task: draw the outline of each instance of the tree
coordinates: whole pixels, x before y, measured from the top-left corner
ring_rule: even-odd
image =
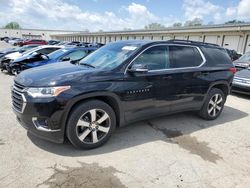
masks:
[[[246,23],[244,21],[236,20],[232,20],[224,23],[227,24],[235,24]]]
[[[178,22],[176,23],[175,24],[174,22],[173,27],[182,27],[182,23]]]
[[[4,28],[7,29],[21,29],[20,25],[18,24],[20,23],[15,22],[11,22],[7,24],[7,26],[6,24]]]
[[[163,29],[167,28],[163,25],[159,23],[152,23],[150,24],[145,26],[145,29],[148,30],[157,30]]]
[[[133,29],[130,28],[123,28],[124,31],[129,31]]]
[[[203,20],[199,18],[194,18],[193,20],[189,20],[185,22],[184,26],[199,26],[203,25]]]
[[[215,22],[212,21],[208,22],[207,26],[208,25],[214,25],[214,23]]]

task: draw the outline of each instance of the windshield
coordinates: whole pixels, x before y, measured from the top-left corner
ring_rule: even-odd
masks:
[[[55,52],[51,53],[48,55],[49,59],[56,59],[60,57],[62,55],[68,52],[70,50],[66,49],[61,49],[57,50]]]
[[[36,47],[31,49],[30,49],[24,52],[23,55],[27,55],[32,53],[36,51],[42,47]]]
[[[80,64],[84,65],[89,65],[96,68],[105,69],[112,69],[120,65],[131,55],[135,52],[135,50],[141,45],[135,44],[115,43],[110,43],[92,53],[79,62],[81,63]]]
[[[238,59],[241,61],[250,61],[250,52],[247,53],[243,55],[243,56]]]

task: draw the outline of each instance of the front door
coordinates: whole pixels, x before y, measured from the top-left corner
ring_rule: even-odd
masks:
[[[165,45],[157,46],[151,47],[143,52],[143,53],[136,58],[130,66],[131,67],[135,65],[143,65],[148,68],[148,72],[138,73],[134,72],[134,73],[127,71],[125,77],[126,93],[123,99],[124,103],[125,119],[128,121],[138,120],[152,117],[156,115],[166,114],[170,110],[171,100],[171,96],[169,96],[170,89],[172,84],[171,81],[171,77],[169,77],[169,72],[164,71],[169,65],[169,48]]]

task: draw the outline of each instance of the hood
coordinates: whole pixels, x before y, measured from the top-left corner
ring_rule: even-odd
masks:
[[[31,59],[37,55],[38,54],[29,54],[25,55],[21,55],[15,58],[13,62],[18,62],[23,61],[29,59]]]
[[[15,53],[11,53],[5,56],[7,59],[13,59],[13,60],[17,58],[22,56],[23,55],[19,52],[13,52]]]
[[[250,69],[246,69],[236,72],[235,77],[243,78],[248,79],[250,79]]]
[[[57,62],[59,63],[55,63],[39,67],[26,70],[22,72],[15,78],[15,82],[16,82],[26,87],[41,87],[52,86],[73,85],[79,83],[80,80],[82,84],[84,82],[89,82],[89,80],[94,78],[92,76],[98,72],[96,69],[83,66],[79,65],[74,65],[69,62]]]

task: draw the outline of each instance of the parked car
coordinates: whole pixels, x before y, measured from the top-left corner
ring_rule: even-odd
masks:
[[[236,70],[233,65],[230,58],[224,48],[210,44],[188,41],[171,40],[154,42],[146,41],[122,41],[108,44],[89,55],[80,61],[79,65],[74,65],[70,63],[59,63],[55,66],[49,65],[24,71],[15,78],[12,93],[12,105],[18,121],[30,132],[48,140],[60,143],[67,137],[74,146],[83,149],[95,148],[103,144],[110,138],[116,127],[120,127],[129,123],[177,112],[188,111],[199,111],[199,115],[206,120],[214,120],[221,114]]]
[[[240,93],[250,95],[250,68],[246,69],[245,69],[237,72],[235,75],[233,82],[232,91],[236,93]]]
[[[9,40],[9,37],[5,36],[6,37],[1,37],[0,40],[3,41]]]
[[[29,40],[24,40],[24,41],[19,43],[20,47],[21,46],[32,44],[46,45],[49,43],[47,41],[38,39],[27,39]]]
[[[10,58],[12,59],[14,57],[20,56],[25,52],[39,46],[40,45],[27,45],[22,47],[12,48],[6,49],[2,51],[0,51],[0,68],[2,72],[5,69],[3,64],[6,59]]]
[[[86,56],[96,50],[97,48],[76,47],[72,47],[70,48],[66,48],[60,49],[54,52],[47,55],[42,53],[39,53],[33,54],[24,58],[15,59],[17,60],[11,62],[8,67],[9,72],[13,74],[19,74],[21,71],[32,68],[49,64],[58,62],[69,61],[74,64],[78,62]]]
[[[15,41],[20,39],[21,38],[12,37],[10,39],[9,37],[8,43],[12,44],[12,46],[14,42],[17,42]]]
[[[49,40],[48,43],[48,45],[58,45],[60,42],[61,41],[55,40]]]
[[[8,43],[13,45],[16,46],[20,43],[24,41],[23,39],[19,38],[15,38],[11,40],[10,39]]]
[[[8,54],[13,52],[13,50],[14,52],[16,48],[6,48],[8,49],[1,50],[0,53],[0,58]]]
[[[228,54],[229,54],[230,57],[232,61],[235,61],[239,59],[242,55],[237,53],[235,50],[226,49]]]
[[[250,52],[248,52],[246,53],[237,60],[233,62],[235,67],[237,68],[237,70],[247,69],[249,67],[250,63]]]
[[[34,48],[23,53],[18,53],[6,55],[5,58],[3,58],[1,62],[2,66],[2,70],[6,70],[9,72],[7,73],[12,73],[10,68],[9,67],[9,66],[11,62],[20,61],[24,59],[30,58],[34,58],[35,56],[39,54],[43,54],[47,55],[59,49],[64,48],[63,46],[45,45]]]

